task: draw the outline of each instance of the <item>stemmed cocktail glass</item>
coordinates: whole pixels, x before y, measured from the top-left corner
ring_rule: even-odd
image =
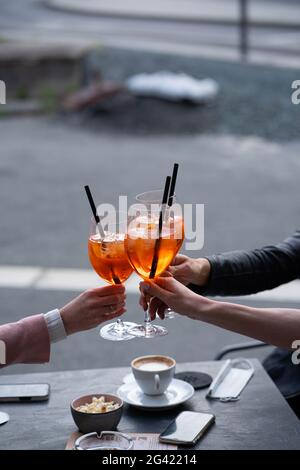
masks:
[[[176,196],[174,193],[168,201],[169,212],[173,206],[173,223],[176,236],[178,240],[182,240],[181,245],[184,238],[184,222],[180,207],[177,202]],[[144,205],[150,210],[152,205],[152,207],[158,207],[161,203],[163,195],[163,190],[151,190],[137,195],[136,198],[137,203]],[[165,319],[170,319],[174,318],[174,311],[168,307],[165,312]],[[180,246],[178,250],[179,252]]]
[[[163,208],[163,217],[160,225],[161,212],[162,208],[158,208],[156,204],[149,206],[138,204],[131,207],[131,213],[128,218],[128,226],[125,241],[125,247],[129,261],[138,275],[145,280],[150,279],[154,279],[166,270],[178,252],[183,242],[183,225],[181,220],[180,228],[173,214],[168,207]],[[167,334],[167,328],[151,324],[148,309],[145,313],[144,324],[136,326],[130,329],[130,334],[140,337],[150,338]]]
[[[91,222],[90,233],[88,243],[89,258],[92,265],[97,274],[108,283],[113,284],[120,284],[126,281],[132,273],[133,269],[128,260],[125,249],[124,244],[126,229],[126,221],[119,219],[126,217],[126,213],[123,217],[119,212],[118,216],[119,220],[114,223],[108,224],[102,234],[99,231],[98,225],[93,217]],[[100,334],[103,338],[114,341],[121,341],[133,339],[135,337],[128,332],[136,324],[131,322],[124,322],[119,318],[116,322],[108,324],[101,328]]]

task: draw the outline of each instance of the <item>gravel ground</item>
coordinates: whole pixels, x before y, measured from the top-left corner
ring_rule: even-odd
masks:
[[[130,134],[197,134],[201,133],[247,135],[254,135],[277,141],[299,138],[300,123],[299,118],[299,108],[291,103],[291,83],[299,77],[299,71],[281,69],[277,68],[211,61],[203,59],[154,53],[106,48],[101,51],[94,52],[89,59],[89,70],[99,67],[105,79],[121,81],[134,74],[144,72],[151,73],[161,70],[169,70],[175,72],[184,72],[198,78],[211,77],[219,83],[221,91],[217,103],[209,106],[197,106],[187,103],[175,104],[153,99],[135,99],[125,94],[103,105],[92,113],[94,119],[91,119],[91,112],[69,116],[69,122],[76,125],[85,125],[97,131],[102,130]]]

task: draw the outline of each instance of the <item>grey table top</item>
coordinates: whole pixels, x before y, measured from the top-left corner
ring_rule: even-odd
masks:
[[[300,449],[300,422],[257,360],[252,360],[256,372],[243,392],[238,402],[222,403],[204,398],[207,390],[196,391],[192,399],[178,408],[166,411],[154,412],[141,411],[126,405],[118,430],[125,432],[161,432],[180,411],[189,410],[215,413],[217,422],[198,443],[197,448],[206,450],[225,449]],[[125,374],[129,372],[128,368],[68,371],[4,376],[0,377],[0,383],[44,382],[51,383],[51,393],[49,401],[42,403],[30,403],[0,404],[0,410],[9,412],[11,420],[0,428],[0,449],[64,449],[69,436],[76,429],[69,410],[69,403],[75,397],[90,393],[115,393]],[[215,377],[223,362],[198,362],[192,363],[178,364],[177,371],[196,370],[208,373]]]

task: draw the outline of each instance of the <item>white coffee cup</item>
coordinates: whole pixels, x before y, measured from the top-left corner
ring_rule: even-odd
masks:
[[[135,359],[131,362],[131,366],[133,374],[138,385],[145,394],[150,395],[160,395],[164,393],[170,384],[175,372],[176,362],[173,358],[161,355],[150,355],[146,356],[142,356]]]

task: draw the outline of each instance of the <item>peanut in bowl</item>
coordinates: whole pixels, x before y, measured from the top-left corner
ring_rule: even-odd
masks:
[[[123,401],[118,396],[110,394],[105,394],[95,394],[87,395],[77,398],[72,401],[70,406],[72,415],[75,423],[80,431],[84,433],[107,431],[115,430],[121,418],[123,410]]]

